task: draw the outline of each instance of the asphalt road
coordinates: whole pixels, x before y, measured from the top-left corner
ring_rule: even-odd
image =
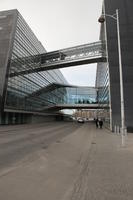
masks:
[[[27,156],[39,150],[48,148],[52,143],[56,142],[60,142],[61,139],[69,134],[71,134],[82,125],[72,122],[47,122],[42,124],[26,125],[3,126],[0,127],[0,170],[2,170],[6,168],[14,166],[14,165],[22,160]]]

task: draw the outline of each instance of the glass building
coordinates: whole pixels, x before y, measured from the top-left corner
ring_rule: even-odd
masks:
[[[43,95],[45,95],[45,97],[52,98],[53,96],[53,100],[52,102],[54,105],[59,104],[67,104],[71,105],[76,104],[96,104],[97,102],[97,89],[94,87],[83,87],[79,86],[65,85],[54,84],[55,86],[55,88],[52,88],[46,92],[44,93],[43,91]],[[51,104],[46,104],[49,105]]]
[[[41,55],[45,56],[46,51],[42,44],[38,40],[30,28],[21,15],[17,10],[1,11],[0,14],[0,75],[1,73],[0,80],[0,124],[21,123],[25,122],[27,117],[34,113],[43,114],[48,107],[58,104],[88,104],[97,102],[97,89],[90,87],[78,87],[69,85],[63,76],[59,69],[55,69],[47,71],[35,71],[35,69],[39,67],[41,62]]]
[[[37,72],[11,77],[10,74],[21,70],[28,69],[36,68],[39,64],[39,59],[35,60],[35,56],[46,52],[46,51],[42,44],[38,40],[19,12],[16,10],[12,10],[8,11],[4,11],[0,12],[0,71],[2,76],[0,78],[0,99],[1,113],[3,114],[0,119],[3,124],[5,120],[8,121],[8,118],[11,118],[11,112],[21,112],[40,111],[43,106],[54,102],[59,95],[61,99],[63,90],[58,90],[58,94],[54,95],[51,97],[40,95],[36,96],[35,93],[41,93],[45,87],[46,88],[53,83],[67,84],[67,82],[60,71],[59,69],[54,70],[41,72]]]
[[[62,51],[58,51],[46,53],[46,51],[17,10],[4,11],[0,12],[0,93],[0,124],[17,123],[24,122],[27,116],[35,113],[44,114],[45,108],[48,107],[59,104],[89,104],[98,103],[101,109],[97,113],[98,116],[104,118],[107,126],[112,130],[114,130],[116,126],[121,128],[121,109],[120,86],[119,59],[118,53],[117,22],[108,16],[114,14],[115,14],[117,9],[119,9],[120,28],[121,50],[122,59],[123,79],[124,104],[125,118],[125,125],[129,131],[133,131],[133,97],[132,93],[133,83],[133,58],[132,54],[133,50],[133,16],[132,11],[133,5],[133,1],[129,0],[103,0],[103,4],[102,13],[106,16],[105,21],[101,24],[100,41],[89,45],[83,45],[72,48],[66,49]],[[100,62],[97,67],[96,88],[84,88],[69,85],[59,70],[55,70],[55,63],[57,68],[66,66],[71,61],[71,67],[82,63],[83,64]],[[46,71],[46,66],[50,66],[52,70]],[[84,60],[81,59],[84,54]],[[102,53],[106,50],[105,55]],[[74,62],[75,56],[77,60]],[[41,64],[43,64],[43,70]]]

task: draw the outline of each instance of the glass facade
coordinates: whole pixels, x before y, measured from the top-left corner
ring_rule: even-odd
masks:
[[[99,116],[104,117],[107,125],[113,130],[117,126],[121,127],[120,88],[119,70],[118,47],[118,43],[116,23],[108,17],[106,17],[105,23],[101,24],[100,43],[83,45],[62,50],[55,51],[53,57],[53,52],[46,53],[46,51],[17,10],[1,11],[0,14],[0,91],[0,124],[9,119],[4,115],[12,113],[11,115],[18,113],[23,113],[28,112],[32,114],[35,112],[41,112],[47,106],[62,103],[74,104],[99,103],[102,111],[97,113]],[[114,0],[103,0],[103,13],[113,14],[118,8],[120,11],[120,24],[121,46],[123,77],[124,106],[125,112],[125,125],[129,130],[133,131],[133,97],[132,93],[133,83],[132,78],[133,70],[132,66],[133,62],[133,58],[132,54],[133,50],[133,27],[133,17],[132,11],[133,3],[132,1],[118,0],[114,1]],[[85,64],[93,62],[99,62],[97,68],[96,88],[94,93],[89,89],[78,87],[70,87],[59,70],[42,71],[41,64],[45,67],[56,62],[57,65],[62,63],[62,67],[66,66],[63,62],[67,63],[72,60],[71,67],[80,64],[79,60],[82,59],[82,55],[85,60],[82,64]],[[106,55],[102,56],[106,51],[108,60],[104,59]],[[84,58],[88,55],[90,60]],[[106,49],[102,45],[106,44]],[[98,60],[97,55],[101,55]],[[12,117],[8,116],[10,120]],[[75,58],[78,62],[74,61]],[[54,69],[55,65],[51,68]]]
[[[42,96],[43,95],[48,99],[51,99],[51,103],[54,104],[93,104],[97,103],[97,89],[92,87],[83,87],[65,86],[60,86],[59,88],[58,84],[55,89],[49,90],[47,92],[43,92],[42,94],[38,94]]]
[[[97,103],[97,89],[92,87],[76,87],[74,88],[67,88],[67,102],[65,103],[70,104],[91,104],[95,103],[93,104]]]
[[[28,69],[32,69],[38,67],[39,63],[39,59],[35,59],[36,55],[38,55],[46,52],[46,51],[42,45],[38,40],[25,21],[19,13],[18,12],[17,18],[17,22],[14,39],[11,61],[9,72],[7,90],[6,94],[6,98],[4,108],[6,109],[17,110],[36,111],[40,110],[43,105],[46,105],[51,103],[56,96],[61,96],[62,92],[62,90],[58,91],[58,93],[54,92],[56,95],[54,93],[52,97],[51,97],[47,95],[39,95],[37,96],[33,95],[35,92],[43,90],[46,87],[52,83],[56,82],[57,83],[67,83],[63,76],[59,70],[56,70],[41,72],[27,74],[11,77],[10,74],[13,73],[23,70]]]
[[[0,124],[6,124],[25,123],[34,114],[49,115],[56,114],[50,110],[48,114],[47,108],[61,104],[97,104],[97,89],[93,87],[83,87],[73,86],[68,84],[61,72],[57,69],[46,71],[41,71],[35,70],[41,66],[42,59],[42,55],[47,57],[50,54],[50,60],[51,58],[51,53],[47,53],[45,49],[42,44],[38,40],[32,31],[23,18],[17,10],[12,10],[8,11],[4,11],[0,12],[0,16],[5,16],[0,18],[0,27],[3,27],[0,31],[0,59],[0,71],[2,75],[0,77]],[[94,52],[98,53],[101,48],[101,42],[88,45],[85,45],[85,50],[82,45],[77,47],[66,49],[70,52],[70,57],[74,55],[76,51],[77,57],[81,53],[86,55],[87,51],[95,53]],[[82,47],[84,50],[84,52],[80,52],[78,48]],[[54,55],[52,58],[52,62],[56,62]],[[62,53],[60,56],[62,57]]]
[[[74,87],[69,85],[65,79],[59,69],[53,70],[20,74],[13,76],[11,74],[17,74],[17,72],[24,71],[31,69],[31,70],[36,68],[40,66],[40,60],[41,56],[38,55],[45,55],[46,51],[42,45],[38,40],[25,21],[18,11],[16,11],[17,15],[16,24],[11,57],[11,61],[8,74],[6,94],[4,107],[5,111],[9,111],[9,110],[13,111],[42,112],[48,107],[58,104],[88,104],[97,102],[97,92],[95,88],[89,87]]]

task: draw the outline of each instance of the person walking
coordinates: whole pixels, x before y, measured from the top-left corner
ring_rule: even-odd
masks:
[[[99,122],[98,118],[95,119],[96,128],[98,128]]]
[[[100,128],[101,130],[103,126],[103,122],[100,118],[99,123]]]

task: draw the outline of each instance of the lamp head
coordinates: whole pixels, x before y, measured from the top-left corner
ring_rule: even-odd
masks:
[[[105,18],[102,14],[98,20],[99,23],[104,23],[105,22]]]

